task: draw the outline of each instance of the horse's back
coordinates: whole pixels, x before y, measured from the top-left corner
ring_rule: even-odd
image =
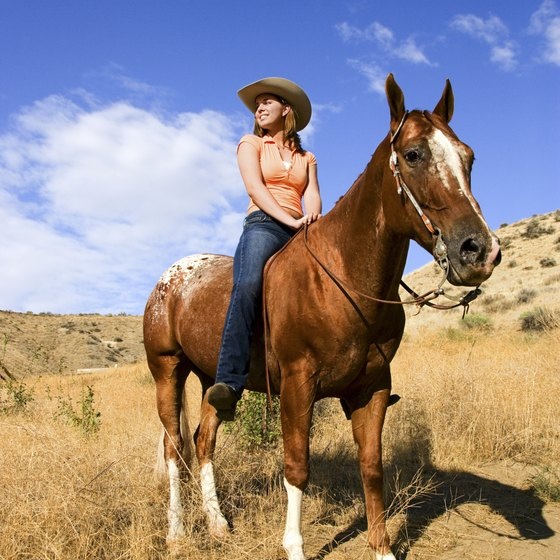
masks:
[[[183,258],[168,268],[157,282],[148,299],[144,315],[144,344],[148,357],[152,355],[170,355],[184,353],[190,362],[198,369],[204,372],[211,372],[215,371],[222,330],[232,285],[232,273],[233,259],[229,256],[209,254],[199,254]]]

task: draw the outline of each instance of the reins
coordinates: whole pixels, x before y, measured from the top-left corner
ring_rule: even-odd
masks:
[[[383,304],[406,305],[411,304],[416,305],[420,308],[425,305],[437,309],[443,310],[452,309],[460,306],[464,306],[463,317],[468,311],[469,305],[481,292],[478,286],[460,298],[455,298],[446,294],[442,286],[448,278],[450,264],[449,264],[447,247],[443,239],[441,230],[433,225],[432,221],[424,212],[404,180],[400,170],[398,156],[394,148],[394,144],[401,130],[408,114],[406,110],[395,131],[390,137],[390,157],[389,164],[397,185],[397,191],[399,195],[405,194],[417,212],[426,228],[433,237],[433,255],[443,272],[443,276],[437,287],[421,295],[418,294],[403,281],[400,281],[401,286],[411,295],[413,299],[401,300],[388,300],[375,297],[349,286],[333,273],[318,257],[309,246],[307,232],[307,224],[303,228],[304,242],[306,249],[323,270],[341,290],[365,322],[365,316],[350,294],[350,291],[363,298]],[[442,295],[455,303],[448,305],[437,304],[432,301]]]
[[[383,304],[398,305],[416,305],[420,310],[425,305],[438,310],[446,310],[463,306],[463,318],[469,312],[470,303],[478,297],[481,293],[479,286],[458,298],[453,297],[445,293],[443,286],[448,277],[450,268],[448,257],[448,251],[440,229],[434,226],[432,222],[422,209],[402,176],[399,165],[398,155],[394,148],[394,144],[401,130],[408,115],[406,110],[395,132],[390,135],[390,155],[389,164],[397,185],[397,191],[399,195],[404,194],[412,204],[426,228],[432,236],[433,242],[433,255],[443,272],[442,277],[437,287],[423,294],[419,295],[401,279],[400,284],[412,297],[405,300],[388,300],[375,297],[350,286],[333,273],[322,261],[309,246],[308,237],[308,224],[304,225],[283,248],[271,257],[267,264],[267,269],[270,264],[298,235],[302,234],[305,247],[314,260],[340,290],[369,329],[370,325],[365,315],[351,293],[368,300]],[[265,294],[265,283],[266,275],[263,274],[263,289],[262,296],[263,308],[266,384],[269,408],[272,408],[270,376],[268,361],[268,340],[269,330],[268,317]],[[440,295],[455,303],[447,305],[433,303]]]

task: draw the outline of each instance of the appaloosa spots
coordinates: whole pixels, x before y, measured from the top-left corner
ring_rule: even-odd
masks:
[[[179,279],[184,283],[188,283],[196,274],[201,268],[206,266],[212,261],[218,257],[217,255],[207,254],[196,254],[184,258],[176,262],[172,265],[164,272],[159,281],[160,287],[169,286],[174,280]]]
[[[182,291],[191,284],[193,279],[201,277],[200,273],[202,269],[212,263],[215,259],[219,259],[220,255],[206,254],[198,254],[185,257],[171,265],[161,276],[156,286],[152,295],[152,303],[154,316],[160,316],[160,314],[165,313],[165,301],[169,292],[175,286],[179,286]]]

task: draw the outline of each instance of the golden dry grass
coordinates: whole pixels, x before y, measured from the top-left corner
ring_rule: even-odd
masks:
[[[399,551],[408,550],[408,560],[438,557],[444,548],[458,545],[447,524],[439,529],[438,520],[451,510],[468,514],[470,505],[480,503],[480,495],[465,499],[472,487],[491,496],[495,488],[476,472],[489,463],[532,465],[533,469],[555,468],[560,459],[558,349],[558,332],[529,336],[513,331],[490,335],[481,331],[450,339],[448,330],[436,330],[407,337],[394,363],[394,389],[403,399],[389,410],[384,438],[388,502],[392,503],[389,529]],[[144,364],[88,375],[31,377],[24,382],[34,397],[25,414],[0,414],[1,559],[166,559],[166,491],[155,484],[153,470],[159,425],[155,410],[154,387]],[[223,511],[235,528],[228,542],[219,543],[209,538],[201,512],[196,473],[185,493],[189,509],[187,516],[188,536],[175,557],[216,560],[252,558],[276,560],[284,556],[280,546],[285,505],[281,449],[250,454],[236,445],[235,430],[220,433],[216,469]],[[350,428],[336,400],[326,402],[318,416],[312,440],[312,478],[304,503],[304,529],[307,553],[326,560],[368,558],[360,483]],[[86,386],[92,387],[101,420],[100,432],[88,436],[56,415],[61,398],[78,404]],[[540,505],[524,493],[514,495],[524,509]],[[190,401],[196,401],[197,384],[190,382]],[[496,511],[488,512],[506,523],[499,503]],[[503,494],[503,510],[514,507]],[[191,418],[196,422],[196,406]]]

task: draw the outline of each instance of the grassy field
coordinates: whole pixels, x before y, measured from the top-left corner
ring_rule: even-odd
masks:
[[[491,333],[475,328],[464,330],[442,329],[408,335],[393,365],[394,389],[403,399],[389,411],[384,435],[387,493],[392,541],[404,559],[446,558],[445,553],[461,546],[460,538],[443,523],[455,510],[472,517],[473,522],[511,533],[513,539],[538,542],[551,536],[538,518],[544,506],[558,499],[560,451],[560,378],[558,374],[558,328],[537,334],[512,330]],[[156,559],[170,556],[165,546],[167,493],[154,482],[153,471],[159,424],[155,409],[154,386],[144,363],[92,374],[32,376],[19,383],[0,387],[0,520],[0,559]],[[228,542],[215,542],[208,536],[201,511],[196,466],[192,483],[184,490],[189,504],[188,535],[175,558],[222,560],[276,560],[283,557],[281,541],[285,503],[281,447],[256,452],[240,447],[236,424],[229,431],[221,430],[216,465],[219,493],[233,530]],[[304,503],[304,532],[307,554],[315,560],[368,558],[360,481],[349,425],[336,401],[327,401],[319,407],[312,440],[312,477]],[[198,385],[194,379],[188,381],[192,423],[196,422]],[[515,483],[499,482],[501,471],[515,472]],[[501,555],[448,556],[452,558],[510,558]]]

